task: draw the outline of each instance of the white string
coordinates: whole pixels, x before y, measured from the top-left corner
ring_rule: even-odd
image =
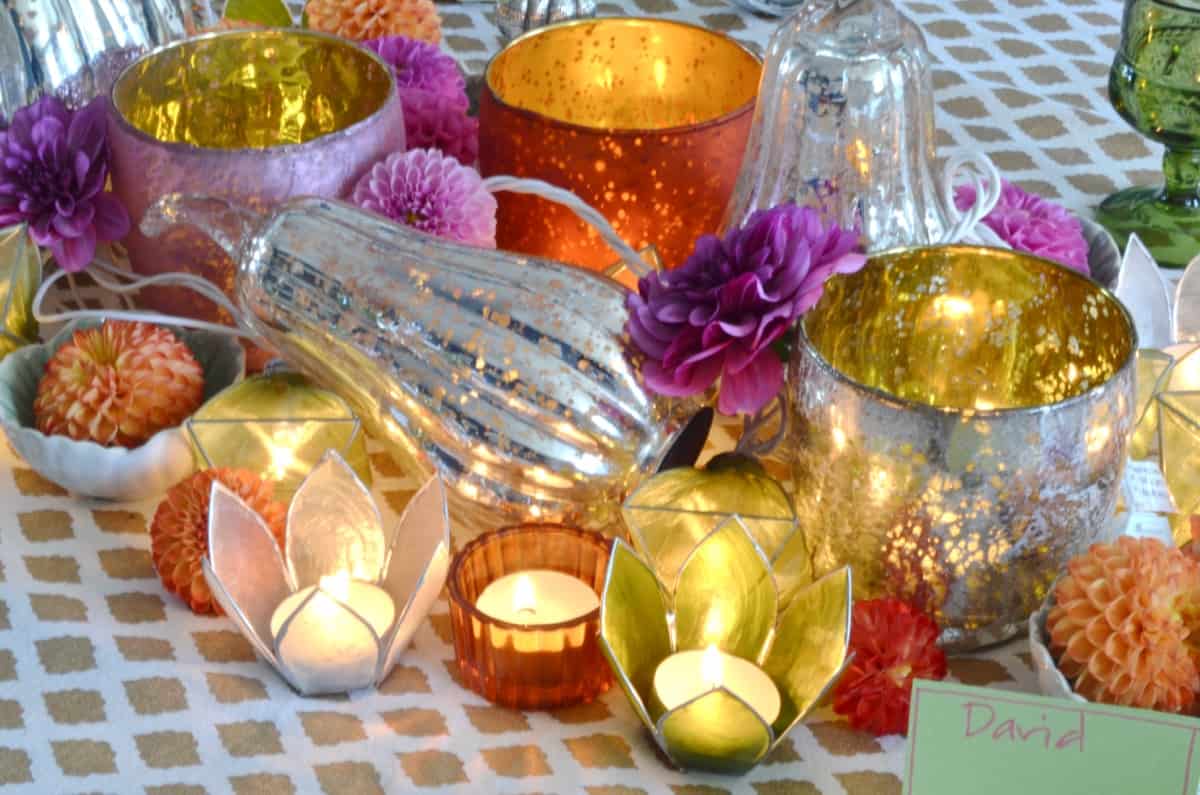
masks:
[[[650,268],[637,252],[622,239],[603,215],[584,201],[574,193],[540,180],[519,178],[501,175],[483,179],[484,188],[491,192],[506,191],[539,196],[548,200],[565,206],[596,230],[600,235],[619,255],[630,271],[640,278],[645,276],[650,272]]]
[[[998,170],[988,156],[979,152],[965,155],[957,155],[949,159],[945,165],[941,187],[943,208],[953,223],[938,242],[943,245],[964,242],[975,242],[990,246],[1010,248],[994,231],[981,222],[994,208],[1001,198],[1001,178]],[[960,176],[966,176],[974,189],[976,198],[974,204],[965,211],[958,210],[955,200],[955,186]]]
[[[64,270],[59,270],[45,279],[34,296],[32,308],[35,319],[42,324],[81,319],[120,319],[193,328],[248,338],[257,336],[243,329],[185,317],[179,317],[151,311],[92,309],[84,308],[57,313],[44,311],[43,305],[50,290],[60,279],[67,278],[69,284],[74,285],[73,274]],[[171,273],[139,278],[135,278],[101,258],[96,258],[88,272],[100,287],[122,296],[152,285],[175,285],[187,288],[214,302],[236,319],[240,316],[233,303],[217,288],[204,278],[186,273]],[[131,280],[126,285],[107,278],[103,274],[115,275]]]

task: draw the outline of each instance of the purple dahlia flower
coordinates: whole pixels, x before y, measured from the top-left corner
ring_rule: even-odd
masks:
[[[462,165],[454,158],[432,149],[413,149],[400,153],[394,153],[375,165],[360,179],[353,192],[353,203],[397,222],[449,240],[487,248],[495,248],[496,200],[484,187],[480,175],[472,168]]]
[[[113,194],[104,191],[109,169],[105,117],[101,98],[74,112],[55,97],[47,96],[15,112],[7,129],[0,132],[0,226],[27,222],[34,242],[50,249],[61,268],[75,273],[85,268],[93,259],[97,243],[120,239],[130,230],[129,214]]]
[[[1089,248],[1078,219],[1062,207],[1034,194],[1029,193],[1003,179],[1000,199],[995,207],[982,221],[1013,248],[1061,263],[1086,275],[1090,273],[1088,258]],[[959,186],[955,192],[955,204],[961,212],[974,206],[977,196],[972,186]]]
[[[431,148],[440,150],[465,165],[473,165],[478,158],[478,120],[468,116],[444,96],[422,92],[411,92],[411,95],[402,100],[407,148]]]
[[[401,36],[392,36],[361,42],[392,68],[398,92],[407,109],[407,100],[414,91],[442,96],[456,109],[465,114],[469,104],[465,89],[465,80],[453,58],[440,50],[437,45]]]
[[[712,235],[701,236],[688,260],[678,269],[649,275],[639,281],[639,293],[628,296],[628,332],[644,356],[643,374],[650,389],[664,395],[682,397],[701,393],[720,378],[719,411],[726,414],[758,411],[783,387],[783,367],[771,344],[820,299],[825,281],[835,273],[852,273],[866,264],[857,232],[843,230],[835,224],[825,226],[816,210],[788,204],[757,212],[722,240]]]

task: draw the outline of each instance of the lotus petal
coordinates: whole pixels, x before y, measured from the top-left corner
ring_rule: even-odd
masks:
[[[208,577],[210,570],[218,581],[214,593],[219,590],[225,593],[236,609],[221,605],[227,614],[241,617],[258,642],[268,647],[274,645],[269,623],[274,611],[291,592],[283,561],[276,540],[259,515],[236,494],[218,481],[214,481],[211,490],[208,524],[208,555],[205,573],[211,587],[215,583]]]
[[[287,523],[286,555],[295,586],[301,588],[318,584],[322,576],[347,574],[353,579],[376,583],[383,572],[387,551],[380,513],[369,492],[345,460],[335,451],[329,451],[300,485],[289,508]]]
[[[279,668],[279,662],[272,650],[272,641],[269,634],[265,638],[260,636],[234,599],[229,594],[219,577],[213,570],[209,560],[206,558],[201,561],[203,571],[213,597],[224,612],[234,623],[260,656],[274,667]]]
[[[700,648],[712,644],[731,654],[756,661],[776,622],[778,595],[767,558],[737,516],[721,524],[696,547],[683,565],[675,592],[676,649]]]
[[[744,702],[723,687],[711,691],[663,715],[659,720],[657,737],[671,760],[684,769],[702,769],[720,773],[743,773],[757,763],[769,750],[772,740],[771,730],[759,715]]]
[[[653,731],[654,725],[647,708],[653,691],[653,679],[656,668],[672,651],[666,611],[658,583],[651,568],[622,540],[615,539],[613,545],[605,578],[601,609],[600,644],[632,706],[647,728]]]
[[[622,508],[622,516],[637,549],[652,565],[661,583],[671,592],[676,585],[681,568],[694,548],[722,523],[736,513],[751,536],[770,558],[774,558],[791,542],[802,537],[796,532],[797,522],[790,498],[776,481],[764,474],[734,465],[723,469],[699,469],[683,467],[662,471],[647,480],[631,495]]]
[[[451,545],[446,490],[442,480],[436,476],[429,479],[413,497],[405,508],[389,546],[389,560],[381,585],[397,605],[404,605],[387,646],[382,675],[388,673],[411,640],[413,633],[426,616],[444,585],[449,566]]]
[[[780,619],[770,651],[762,667],[780,689],[783,702],[781,712],[773,725],[780,738],[817,703],[825,691],[836,679],[845,664],[849,641],[852,598],[851,569],[847,566],[829,574],[798,593]]]

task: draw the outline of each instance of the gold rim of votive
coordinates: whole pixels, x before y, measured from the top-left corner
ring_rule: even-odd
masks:
[[[897,259],[903,260],[923,253],[938,251],[960,256],[974,256],[980,258],[980,267],[1000,267],[997,259],[1020,262],[1045,270],[1049,269],[1067,278],[1080,280],[1110,304],[1124,323],[1128,336],[1128,349],[1122,362],[1111,369],[1106,378],[1075,394],[1057,401],[1008,407],[978,408],[942,406],[901,396],[883,388],[864,383],[835,366],[816,346],[808,334],[807,324],[817,316],[824,296],[812,310],[802,316],[797,337],[803,352],[831,377],[871,396],[880,402],[906,410],[942,416],[968,415],[983,418],[1013,416],[1024,413],[1041,412],[1067,406],[1086,399],[1107,386],[1136,364],[1138,345],[1136,326],[1128,310],[1112,291],[1089,277],[1060,263],[1022,251],[971,245],[947,245],[930,247],[904,247],[876,253],[870,256],[866,270],[878,261],[887,260],[885,267],[895,267]],[[854,278],[857,274],[837,278]]]
[[[316,31],[294,28],[263,28],[211,32],[168,43],[148,51],[124,68],[114,82],[109,93],[110,116],[124,132],[145,142],[181,153],[283,153],[330,141],[338,136],[349,136],[376,117],[391,104],[399,101],[391,68],[373,51],[337,36]],[[144,129],[127,115],[134,90],[131,80],[165,57],[174,57],[182,50],[198,50],[215,42],[233,42],[248,39],[266,42],[288,39],[309,39],[315,45],[334,51],[340,51],[372,65],[379,73],[367,76],[368,83],[379,79],[385,82],[370,99],[372,103],[354,113],[354,121],[302,140],[261,146],[224,146],[194,143],[183,140],[166,140]]]
[[[484,71],[484,89],[497,104],[509,111],[551,126],[592,133],[605,132],[627,135],[670,135],[699,130],[724,123],[753,111],[757,97],[757,91],[762,69],[762,59],[758,54],[729,36],[701,26],[675,20],[622,16],[572,20],[546,26],[529,31],[514,39],[489,59]],[[756,75],[747,99],[735,106],[710,117],[691,122],[658,127],[647,127],[596,125],[567,120],[533,108],[511,102],[493,84],[493,73],[532,41],[548,37],[578,33],[580,29],[610,26],[628,26],[633,25],[682,29],[693,35],[727,47],[729,54],[745,58],[747,65],[755,65]]]

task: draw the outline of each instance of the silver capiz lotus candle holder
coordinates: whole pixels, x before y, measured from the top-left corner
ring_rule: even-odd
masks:
[[[284,554],[260,516],[220,482],[213,484],[208,530],[208,555],[203,561],[204,574],[217,602],[259,653],[294,689],[306,695],[344,692],[380,683],[390,673],[444,585],[450,558],[450,540],[445,488],[438,477],[431,478],[415,494],[391,534],[385,531],[379,510],[362,482],[339,454],[329,451],[301,484],[288,509]],[[402,542],[404,554],[393,554]]]

